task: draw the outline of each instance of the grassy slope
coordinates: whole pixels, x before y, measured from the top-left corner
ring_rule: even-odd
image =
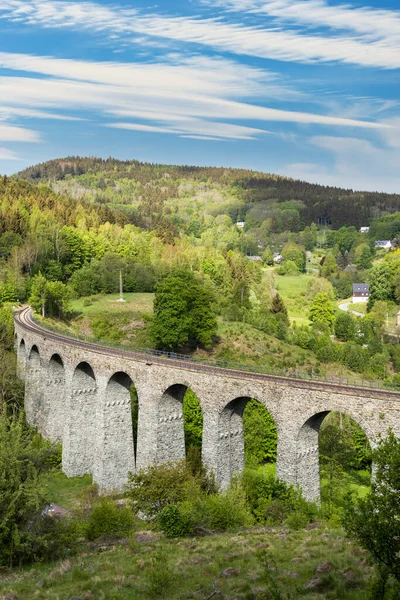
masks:
[[[279,340],[244,323],[223,321],[218,319],[218,332],[219,340],[209,352],[197,350],[194,355],[200,357],[224,360],[240,364],[252,364],[269,369],[295,369],[307,371],[312,370],[328,377],[348,377],[354,381],[358,376],[341,364],[333,363],[327,365],[319,363],[312,352]],[[112,340],[115,333],[123,328],[121,339],[116,340],[118,344],[126,348],[133,348],[139,346],[149,346],[143,314],[151,313],[153,294],[125,294],[126,304],[116,303],[118,295],[97,296],[93,299],[93,303],[85,306],[85,299],[73,300],[72,309],[79,316],[73,321],[69,330],[80,334],[93,335],[91,320],[97,317],[107,317],[110,325],[106,333],[99,338],[106,341]],[[308,302],[301,296],[311,276],[304,275],[296,277],[278,277],[279,290],[289,307],[289,313],[291,317],[294,309],[289,304],[298,307],[298,315],[307,313]],[[304,317],[298,316],[297,320],[309,321]]]
[[[287,307],[289,316],[291,321],[295,321],[302,324],[309,324],[308,315],[310,304],[306,297],[306,292],[309,281],[315,276],[303,274],[305,275],[291,276],[278,276],[277,283],[277,290],[283,299]]]
[[[0,575],[1,592],[14,600],[33,598],[40,600],[63,600],[88,597],[101,600],[128,600],[144,598],[186,600],[211,598],[215,588],[224,594],[214,596],[229,599],[252,599],[266,588],[263,565],[258,556],[259,550],[267,550],[277,564],[277,580],[285,597],[296,598],[304,595],[308,600],[319,599],[364,600],[366,583],[371,570],[362,551],[345,538],[342,530],[320,527],[315,529],[298,531],[279,528],[261,528],[228,534],[180,540],[165,540],[156,535],[137,535],[126,546],[118,544],[87,551],[65,562],[35,567],[17,573]],[[303,587],[314,577],[320,578],[319,592]],[[316,573],[317,566],[329,561],[331,572]],[[225,569],[235,569],[230,572],[224,573]],[[89,591],[92,595],[84,596]]]

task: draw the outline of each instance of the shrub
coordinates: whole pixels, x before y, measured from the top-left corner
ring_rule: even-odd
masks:
[[[242,485],[249,506],[253,514],[257,521],[266,524],[271,524],[274,518],[278,520],[288,517],[293,513],[300,512],[307,516],[307,522],[313,520],[318,513],[318,509],[316,505],[305,500],[300,490],[275,477],[265,475],[264,471],[246,469],[242,476]]]
[[[257,506],[254,511],[255,516],[257,521],[263,523],[267,525],[277,525],[283,523],[288,513],[288,508],[283,501],[279,500],[272,500],[268,498],[260,498]]]
[[[224,531],[252,525],[253,519],[246,505],[245,496],[242,490],[239,486],[231,487],[228,491],[222,494],[207,497],[205,501],[205,526],[215,530],[219,530]]]
[[[149,591],[150,597],[158,599],[163,598],[169,593],[176,580],[176,575],[169,565],[168,558],[165,552],[161,551],[157,552],[157,553],[152,561],[152,568],[147,570],[149,583]]]
[[[349,368],[357,372],[363,371],[366,365],[366,356],[364,351],[356,344],[349,342],[343,346],[342,353],[342,362]]]
[[[167,538],[172,538],[185,537],[193,533],[193,518],[189,511],[185,511],[184,508],[174,504],[171,504],[164,507],[157,515],[158,524],[160,528],[164,533]]]
[[[334,330],[336,338],[342,341],[350,341],[354,339],[355,329],[355,323],[353,317],[347,312],[342,311],[337,314],[335,323]]]
[[[103,498],[100,502],[95,505],[90,517],[87,529],[87,535],[88,539],[93,540],[103,536],[107,536],[122,537],[127,536],[132,532],[134,521],[133,512],[128,508],[123,506],[118,508],[111,499]]]
[[[298,510],[291,513],[288,517],[285,522],[288,527],[296,530],[305,528],[309,524],[310,520],[310,515],[305,512]]]
[[[134,474],[129,475],[127,487],[127,494],[130,499],[133,510],[137,513],[139,512],[149,518],[153,518],[166,506],[170,504],[176,504],[201,491],[199,481],[190,471],[185,461],[175,463],[166,463],[159,465],[153,465]]]

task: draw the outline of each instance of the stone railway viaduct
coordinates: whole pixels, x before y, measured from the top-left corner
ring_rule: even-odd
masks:
[[[320,490],[318,444],[318,430],[329,411],[339,411],[352,417],[363,429],[372,445],[391,428],[400,437],[400,395],[394,392],[350,386],[345,386],[224,369],[184,361],[133,353],[76,340],[46,330],[33,321],[30,309],[26,308],[14,314],[19,376],[25,380],[25,409],[28,422],[36,426],[45,438],[62,441],[62,466],[68,477],[90,474],[102,489],[121,488],[127,480],[127,473],[153,464],[184,459],[185,451],[182,406],[184,394],[189,387],[198,397],[204,418],[202,455],[205,464],[213,470],[219,483],[226,488],[233,473],[242,470],[244,462],[244,446],[242,415],[248,399],[254,398],[266,407],[274,419],[278,434],[277,476],[287,482],[301,487],[306,498],[318,501]],[[137,448],[135,456],[130,400],[130,389],[132,382],[137,390],[139,406]]]

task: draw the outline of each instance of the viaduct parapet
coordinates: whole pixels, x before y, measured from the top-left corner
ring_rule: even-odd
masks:
[[[45,438],[62,441],[62,465],[67,477],[93,474],[93,480],[103,489],[123,488],[129,472],[154,464],[185,458],[183,397],[189,387],[199,399],[204,419],[202,453],[204,462],[213,472],[223,488],[227,486],[233,473],[244,469],[243,411],[249,399],[254,398],[266,407],[275,421],[278,435],[277,476],[289,483],[300,486],[306,499],[318,500],[320,492],[318,430],[329,411],[338,411],[351,417],[362,427],[373,447],[380,435],[386,436],[389,427],[400,437],[400,395],[390,391],[373,390],[221,369],[199,364],[128,352],[79,341],[46,330],[33,321],[31,311],[27,308],[15,314],[15,343],[18,359],[18,374],[25,382],[25,409],[28,422],[36,426]],[[135,451],[132,428],[130,389],[132,382],[137,390],[139,406],[137,446]]]

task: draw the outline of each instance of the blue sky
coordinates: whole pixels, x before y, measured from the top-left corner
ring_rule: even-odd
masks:
[[[88,1],[34,0],[0,0],[0,173],[11,173],[38,162],[68,155],[113,157],[165,163],[245,167],[331,185],[400,193],[400,13],[397,0],[344,3],[333,0],[199,0],[146,2],[142,0]]]

